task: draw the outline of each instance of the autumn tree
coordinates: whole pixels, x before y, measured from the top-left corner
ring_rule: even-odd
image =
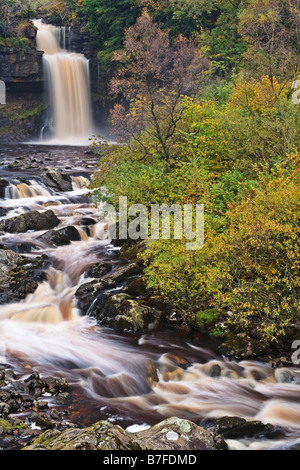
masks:
[[[170,145],[185,106],[182,99],[183,95],[194,96],[200,85],[205,72],[209,67],[209,63],[191,40],[181,37],[171,44],[167,33],[162,31],[151,19],[147,12],[143,12],[134,26],[130,27],[125,34],[124,48],[114,53],[114,59],[118,68],[118,72],[111,82],[111,92],[120,97],[112,112],[112,119],[118,139],[131,140],[134,146],[138,151],[140,159],[155,153],[169,166],[172,158]]]
[[[289,81],[294,79],[299,72],[300,62],[300,2],[296,0],[251,0],[248,7],[244,9],[240,17],[239,31],[243,35],[247,42],[249,47],[245,54],[246,62],[246,67],[251,74],[258,78],[264,75],[269,77],[275,93],[275,76],[283,86]]]

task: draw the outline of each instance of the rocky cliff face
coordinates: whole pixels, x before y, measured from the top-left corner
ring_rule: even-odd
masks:
[[[22,92],[41,93],[43,89],[43,77],[42,52],[36,50],[36,45],[35,40],[36,34],[36,30],[33,26],[29,26],[23,31],[24,36],[17,38],[13,37],[0,42],[0,78],[5,82],[6,86],[7,92]]]
[[[6,85],[7,92],[28,92],[41,93],[43,89],[42,58],[42,53],[37,51],[33,47],[23,52],[19,51],[15,48],[4,45],[5,46],[0,46],[0,76]]]
[[[36,29],[31,22],[22,27],[22,35],[12,36],[2,40],[0,28],[0,80],[4,81],[6,86],[6,105],[0,105],[0,142],[11,142],[29,140],[39,137],[46,118],[47,103],[44,102],[43,52],[36,50]],[[105,133],[105,128],[110,106],[110,101],[107,91],[107,71],[102,70],[101,64],[97,58],[97,50],[93,47],[90,35],[87,33],[84,25],[65,26],[64,46],[69,51],[83,54],[90,60],[90,74],[94,116],[95,120]],[[17,19],[14,27],[17,28]]]
[[[17,141],[34,137],[38,135],[45,107],[43,103],[43,75],[42,52],[37,51],[35,42],[36,30],[33,25],[29,25],[24,29],[21,37],[10,37],[0,41],[0,80],[4,81],[6,88],[6,104],[0,105],[0,141],[9,142]]]

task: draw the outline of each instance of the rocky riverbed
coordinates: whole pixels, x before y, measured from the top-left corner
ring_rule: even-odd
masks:
[[[136,255],[144,244],[112,244],[108,237],[107,223],[87,186],[97,158],[90,150],[82,148],[54,148],[20,145],[2,150],[2,164],[0,168],[0,329],[2,364],[0,368],[0,447],[4,449],[152,449],[175,449],[298,448],[300,440],[299,369],[293,365],[289,349],[269,350],[246,336],[227,337],[225,341],[219,341],[196,331],[187,333],[175,319],[171,307],[148,289],[143,282],[143,268]]]

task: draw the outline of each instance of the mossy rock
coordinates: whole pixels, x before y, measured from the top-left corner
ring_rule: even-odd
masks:
[[[252,359],[266,355],[270,353],[270,348],[268,344],[262,341],[248,337],[247,335],[241,334],[227,333],[224,338],[224,340],[218,347],[218,351],[223,355],[227,357],[237,359],[237,360],[244,359]]]
[[[206,422],[204,420],[203,426],[208,428],[221,435],[226,439],[241,439],[245,438],[270,439],[283,436],[283,430],[271,424],[266,424],[258,420],[247,420],[241,417],[229,416],[225,416]]]
[[[109,297],[97,318],[101,325],[112,327],[115,329],[128,333],[133,333],[149,331],[159,326],[161,318],[161,312],[146,305],[141,301],[133,299],[127,294],[123,293],[119,293]]]
[[[40,212],[36,210],[32,210],[15,217],[2,220],[0,226],[0,230],[11,233],[23,233],[29,230],[39,231],[42,230],[48,230],[53,228],[60,224],[60,220],[56,216],[52,210],[48,210],[44,212]]]

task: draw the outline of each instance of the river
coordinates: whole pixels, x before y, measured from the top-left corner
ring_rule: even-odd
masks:
[[[99,326],[93,317],[82,315],[76,304],[75,293],[79,286],[91,279],[83,275],[92,264],[108,260],[118,265],[118,252],[108,238],[106,220],[86,188],[98,157],[83,147],[32,145],[21,144],[2,146],[0,176],[10,182],[0,206],[7,211],[1,220],[35,209],[39,211],[52,210],[61,221],[57,228],[73,225],[80,231],[81,239],[57,248],[39,238],[44,232],[30,231],[23,233],[1,233],[0,243],[10,247],[18,243],[29,243],[32,247],[31,251],[22,255],[31,258],[46,254],[51,264],[46,273],[48,277],[35,291],[20,302],[0,306],[0,336],[5,345],[5,357],[1,360],[12,364],[19,378],[27,377],[34,369],[43,375],[64,376],[74,388],[72,408],[74,421],[82,425],[88,425],[105,418],[126,428],[134,425],[149,426],[171,416],[185,417],[199,424],[205,420],[225,416],[237,416],[280,426],[285,429],[285,438],[228,440],[230,449],[287,449],[300,443],[300,371],[296,367],[290,370],[294,380],[285,384],[282,372],[268,364],[251,361],[227,361],[216,352],[213,340],[200,336],[185,336],[175,330],[160,330],[138,335],[126,335]],[[39,175],[44,167],[58,167],[72,178],[72,191],[56,191],[41,182]],[[152,384],[149,380],[149,365],[154,363],[159,381]],[[80,221],[91,216],[96,223],[91,226],[89,232],[84,231]],[[221,372],[216,375],[211,372],[216,364]],[[184,359],[183,365],[178,364],[178,357]]]

